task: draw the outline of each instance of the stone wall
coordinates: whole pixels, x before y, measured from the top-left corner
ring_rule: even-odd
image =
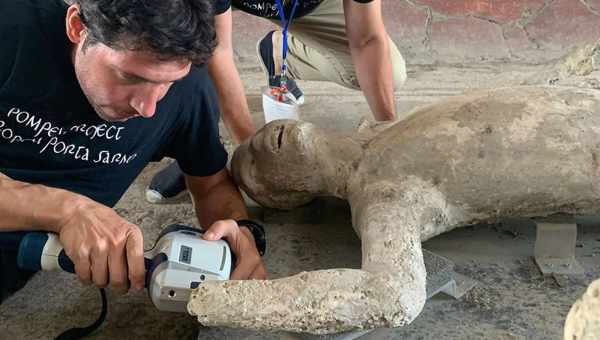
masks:
[[[537,63],[554,59],[566,54],[575,46],[596,41],[600,38],[600,0],[382,0],[384,8],[383,12],[387,30],[410,64],[443,62],[452,63],[498,61],[508,61],[528,63]],[[268,22],[237,11],[234,14],[234,40],[236,52],[241,59],[249,57],[254,58],[254,44],[273,26]]]

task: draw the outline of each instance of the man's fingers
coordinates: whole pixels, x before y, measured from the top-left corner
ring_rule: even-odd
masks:
[[[91,267],[89,259],[89,255],[87,256],[83,256],[76,261],[74,261],[74,268],[76,273],[79,278],[79,279],[83,284],[88,285],[92,283],[91,278],[91,274],[90,267]]]
[[[235,280],[239,280],[248,279],[255,270],[260,263],[260,258],[257,253],[254,254],[246,251],[242,256],[244,257],[238,257],[238,262],[236,263],[236,267],[230,278],[230,279]]]
[[[260,264],[259,264],[249,278],[251,279],[262,280],[266,280],[268,276],[266,269],[262,263]]]
[[[254,244],[251,232],[245,228],[241,229],[234,220],[224,220],[215,222],[203,235],[204,240],[212,240],[225,239],[238,259],[234,270],[230,277],[231,280],[241,280],[251,278],[258,278],[262,279],[266,278],[266,272]]]
[[[108,253],[105,244],[98,244],[97,247],[98,247],[96,251],[92,253],[91,260],[91,277],[94,284],[98,287],[103,288],[107,286],[108,280]]]
[[[245,261],[239,261],[234,271],[231,275],[229,280],[242,280],[247,279],[249,278],[251,273],[254,271],[255,267],[254,265]]]
[[[246,227],[240,227],[240,234],[245,236],[239,237],[245,241],[240,242],[246,250],[247,253],[252,254],[251,256],[246,256],[245,260],[251,261],[248,266],[248,268],[253,268],[249,275],[243,276],[242,275],[241,279],[267,279],[267,273],[263,263],[260,257],[256,248],[255,241],[253,236],[250,230]]]
[[[203,238],[206,240],[218,240],[224,238],[231,242],[231,238],[234,237],[238,227],[235,221],[231,220],[222,220],[214,223],[210,226],[208,230],[204,233]]]
[[[126,244],[127,263],[129,279],[133,288],[140,290],[144,289],[145,271],[143,248],[143,238],[141,233],[137,227],[133,227],[127,239]]]
[[[127,260],[125,256],[125,249],[122,247],[115,247],[109,256],[108,260],[109,266],[109,274],[110,286],[115,290],[120,293],[126,293],[128,289],[128,285]]]

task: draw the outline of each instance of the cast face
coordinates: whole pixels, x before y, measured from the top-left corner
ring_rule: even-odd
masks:
[[[173,60],[165,61],[145,52],[121,50],[115,50],[100,43],[91,45],[84,51],[82,42],[74,48],[74,62],[75,72],[81,87],[88,100],[100,117],[107,121],[124,121],[131,118],[138,117],[151,118],[155,113],[157,103],[164,97],[172,84],[189,73],[191,66],[191,62],[186,60]]]
[[[315,127],[309,123],[286,120],[282,120],[269,123],[255,134],[252,138],[237,149],[232,160],[232,173],[237,183],[254,199],[263,205],[276,208],[292,208],[309,202],[321,189],[321,182],[318,150],[315,146],[317,141]]]

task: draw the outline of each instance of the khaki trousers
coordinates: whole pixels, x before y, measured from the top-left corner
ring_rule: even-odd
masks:
[[[287,59],[288,74],[291,78],[305,80],[319,80],[331,81],[348,88],[360,89],[351,56],[346,31],[346,26],[343,8],[343,0],[324,0],[314,11],[303,17],[293,20],[289,27],[288,38],[289,49]],[[406,79],[405,61],[394,42],[388,36],[389,42],[390,57],[392,65],[394,84],[396,90],[402,86]],[[275,24],[281,27],[281,22],[277,20],[271,20]]]

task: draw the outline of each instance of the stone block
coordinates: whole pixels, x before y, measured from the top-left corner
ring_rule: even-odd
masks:
[[[584,271],[580,264],[575,260],[575,250],[577,235],[577,225],[572,221],[555,221],[541,220],[536,222],[537,226],[537,233],[534,251],[536,263],[544,275],[582,275]]]

